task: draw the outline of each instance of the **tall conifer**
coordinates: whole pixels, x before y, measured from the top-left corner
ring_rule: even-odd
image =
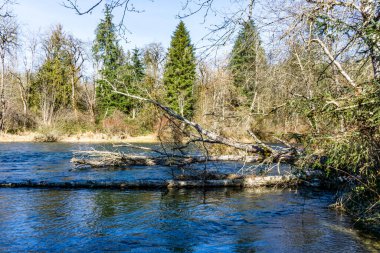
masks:
[[[110,9],[108,5],[105,6],[105,16],[98,25],[96,31],[96,37],[92,49],[94,57],[100,69],[101,78],[97,82],[97,87],[96,91],[97,99],[97,106],[100,114],[105,115],[110,111],[117,109],[124,112],[128,112],[130,101],[125,97],[121,95],[113,93],[111,84],[122,91],[124,87],[117,82],[118,73],[121,66],[125,65],[125,56],[122,49],[119,45],[116,32],[116,28],[112,21],[113,17]]]
[[[171,44],[168,53],[165,68],[163,82],[166,89],[166,100],[168,105],[174,110],[178,112],[182,115],[190,118],[193,116],[194,106],[194,100],[193,90],[196,77],[196,67],[194,49],[190,39],[189,33],[186,28],[184,23],[181,21],[178,25],[172,37]]]
[[[243,26],[234,44],[232,51],[229,65],[232,75],[234,84],[239,90],[243,94],[250,96],[254,93],[257,88],[258,82],[258,74],[259,70],[266,66],[266,62],[265,53],[260,40],[259,35],[253,21],[249,20],[243,24]]]

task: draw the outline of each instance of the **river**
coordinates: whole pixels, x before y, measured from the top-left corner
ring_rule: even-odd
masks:
[[[176,190],[140,190],[72,189],[0,188],[0,252],[102,252],[106,251],[129,252],[318,252],[379,252],[380,244],[378,240],[354,229],[351,219],[343,214],[327,208],[334,200],[334,193],[330,192],[306,189],[278,189],[256,190],[252,189]],[[45,181],[125,181],[138,179],[161,180],[170,178],[171,170],[164,167],[139,167],[120,170],[88,169],[74,169],[70,163],[72,151],[94,147],[98,149],[113,149],[108,145],[68,144],[48,143],[44,144],[28,143],[9,143],[0,145],[0,182]],[[217,164],[217,169],[235,173],[241,166],[233,163]]]

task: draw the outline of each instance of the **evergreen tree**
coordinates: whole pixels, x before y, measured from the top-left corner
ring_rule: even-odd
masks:
[[[100,69],[101,79],[97,81],[97,86],[96,90],[97,94],[97,105],[100,114],[107,114],[107,112],[118,109],[124,112],[128,112],[130,105],[130,100],[121,95],[113,93],[111,84],[115,86],[119,90],[123,91],[123,86],[116,82],[120,68],[125,64],[125,56],[122,49],[119,45],[116,33],[116,28],[112,21],[113,17],[110,9],[108,5],[105,6],[105,16],[99,24],[96,30],[96,38],[92,49],[94,57]]]
[[[32,84],[31,91],[31,97],[30,102],[35,111],[41,111],[44,124],[49,125],[52,121],[53,114],[59,109],[70,107],[72,100],[71,102],[72,85],[70,81],[71,57],[68,48],[68,41],[61,25],[58,25],[52,32],[48,39],[44,42],[43,47],[45,54],[45,58],[42,65],[38,71],[36,81]]]
[[[132,73],[134,83],[135,82],[142,82],[142,79],[143,81],[145,75],[144,70],[144,65],[142,61],[141,62],[141,57],[140,50],[136,48],[134,49],[133,49],[131,61]]]
[[[118,80],[123,82],[124,85],[123,90],[131,94],[144,96],[143,90],[145,90],[144,83],[145,73],[144,64],[142,63],[139,49],[135,48],[132,52],[132,54],[127,60],[125,64],[119,68],[118,75]],[[126,112],[131,113],[134,118],[136,113],[136,112],[139,107],[141,107],[141,102],[137,101],[134,99],[125,97],[126,101],[125,99]],[[130,54],[128,51],[128,57]]]
[[[193,90],[196,77],[196,66],[194,53],[194,49],[191,43],[190,37],[184,23],[181,21],[177,27],[172,37],[171,44],[168,53],[165,68],[163,82],[166,89],[166,100],[168,105],[174,110],[178,112],[183,116],[191,118],[193,116],[194,106],[194,99]]]
[[[257,90],[258,78],[259,80],[258,74],[259,70],[266,66],[266,61],[264,49],[262,48],[260,39],[256,28],[253,21],[251,20],[244,23],[242,28],[238,35],[233,47],[230,60],[229,67],[232,74],[234,85],[239,89],[241,93],[249,97]]]

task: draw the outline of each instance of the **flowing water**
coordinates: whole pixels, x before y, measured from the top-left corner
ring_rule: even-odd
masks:
[[[318,252],[378,252],[380,248],[380,241],[354,229],[353,224],[348,217],[327,208],[334,198],[334,194],[330,192],[303,189],[295,190],[257,190],[251,189],[239,190],[235,189],[151,191],[137,190],[77,190],[18,188],[0,188],[0,252],[102,252],[106,251],[129,252]],[[162,180],[170,178],[171,170],[164,167],[139,167],[121,170],[88,169],[76,170],[71,165],[72,150],[88,149],[90,145],[82,144],[0,144],[0,182],[42,181],[78,181],[89,180],[93,182],[102,181],[122,181],[146,179],[153,180]],[[241,165],[230,163],[214,165],[218,169],[235,173]],[[112,149],[111,146],[91,145],[99,149]]]

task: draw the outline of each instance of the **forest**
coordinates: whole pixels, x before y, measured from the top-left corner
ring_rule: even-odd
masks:
[[[335,206],[346,211],[365,224],[380,225],[380,2],[376,0],[278,0],[269,2],[261,0],[238,0],[239,9],[225,13],[217,9],[213,0],[186,0],[178,24],[173,30],[170,47],[166,49],[161,43],[156,42],[128,51],[122,48],[119,17],[114,16],[115,10],[136,11],[129,0],[100,1],[91,7],[82,6],[76,1],[63,1],[64,7],[84,16],[94,8],[103,8],[103,16],[94,32],[94,40],[89,44],[76,38],[59,23],[41,34],[22,34],[17,18],[12,11],[13,1],[7,0],[0,7],[0,49],[1,67],[0,90],[0,131],[4,134],[38,133],[34,141],[59,141],[60,136],[99,133],[123,138],[153,134],[162,142],[169,142],[180,147],[194,143],[204,148],[210,156],[216,154],[243,155],[257,153],[276,162],[268,153],[266,142],[278,142],[299,149],[292,164],[300,168],[311,168],[322,170],[328,178],[348,177],[344,194]],[[223,16],[222,23],[213,25],[206,38],[211,44],[201,49],[194,46],[186,24],[188,16],[199,15],[201,19],[215,14]],[[243,143],[255,142],[263,150],[238,149],[226,139]],[[229,53],[216,55],[218,49],[230,43]],[[210,138],[210,132],[225,139]],[[175,112],[168,115],[160,106]],[[187,124],[183,119],[195,124]]]

